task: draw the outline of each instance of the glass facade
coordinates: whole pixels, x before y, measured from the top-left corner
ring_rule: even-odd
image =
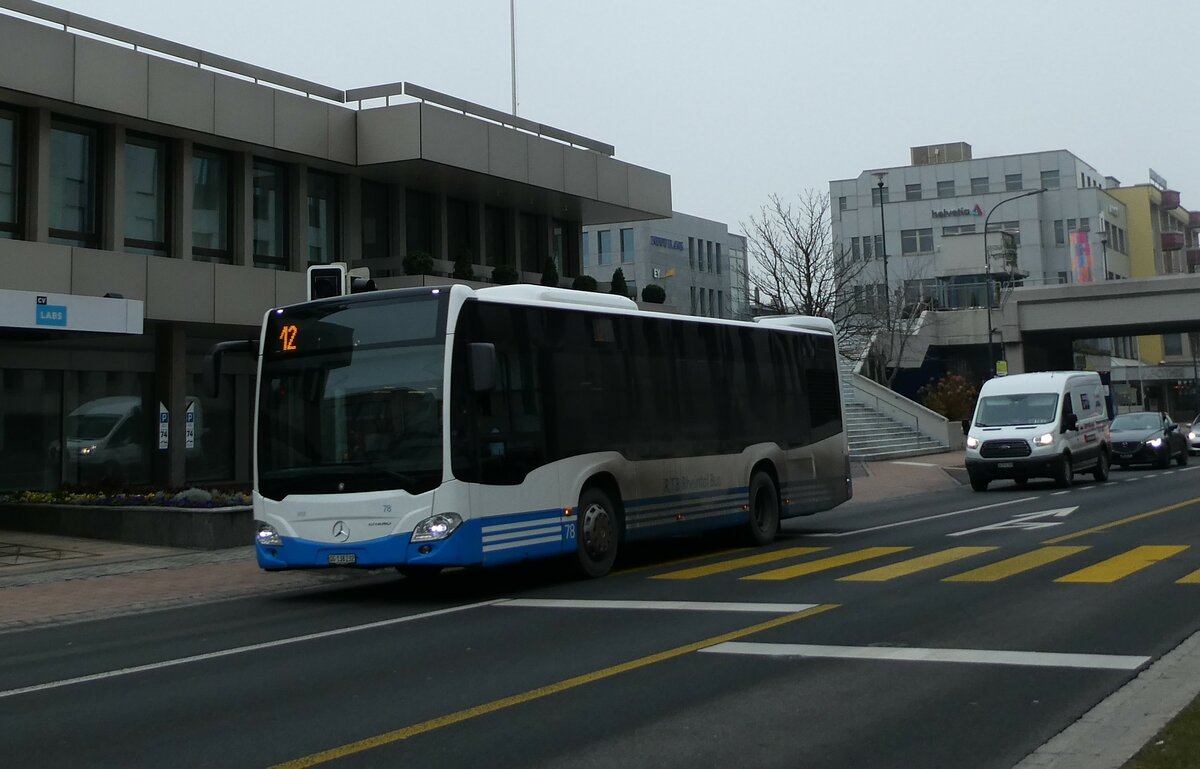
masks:
[[[630,263],[634,261],[634,232],[632,228],[620,229],[621,263]]]
[[[389,207],[390,197],[388,184],[363,180],[361,189],[362,243],[362,255],[364,259],[373,259],[389,257],[391,253],[390,244],[391,240]]]
[[[611,230],[602,230],[597,232],[598,254],[597,264],[601,266],[612,264],[613,260],[612,235]]]
[[[49,233],[51,242],[83,247],[95,247],[99,245],[99,233],[97,222],[98,131],[91,127],[58,121],[53,121],[50,132],[50,148]]]
[[[229,234],[231,203],[231,181],[229,156],[216,151],[198,147],[193,149],[192,168],[193,197],[192,210],[192,257],[197,260],[227,263],[231,262]]]
[[[325,264],[338,261],[340,232],[339,219],[338,180],[334,175],[309,171],[307,179],[308,227],[308,264]]]
[[[62,421],[62,378],[60,372],[35,369],[0,369],[0,491],[35,490],[51,489],[59,486],[61,473],[55,453],[56,441],[60,440],[60,428]]]
[[[253,194],[253,266],[282,270],[288,269],[288,236],[287,173],[283,165],[255,159],[252,172]]]
[[[168,219],[169,215],[168,196],[168,154],[166,142],[152,138],[129,135],[125,144],[124,215],[125,250],[129,252],[163,256],[168,255]]]
[[[20,170],[18,163],[18,121],[16,113],[6,110],[0,109],[0,238],[13,238],[19,235],[19,210],[18,183]]]

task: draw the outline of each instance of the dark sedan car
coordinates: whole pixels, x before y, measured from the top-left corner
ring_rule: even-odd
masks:
[[[1181,467],[1187,464],[1189,454],[1187,436],[1167,414],[1160,412],[1141,412],[1118,415],[1111,423],[1112,463],[1122,467],[1139,463],[1151,463],[1159,467],[1167,467],[1173,457]]]

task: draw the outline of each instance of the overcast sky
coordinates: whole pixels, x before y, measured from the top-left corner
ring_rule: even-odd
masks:
[[[1145,182],[1151,166],[1181,192],[1184,206],[1200,207],[1200,147],[1196,130],[1200,2],[1133,2],[1126,0],[833,0],[515,0],[519,115],[615,145],[617,158],[671,175],[674,210],[728,223],[736,232],[773,192],[789,196],[811,187],[827,191],[829,180],[857,176],[863,169],[907,164],[911,145],[967,141],[977,157],[1064,148],[1126,184]],[[509,0],[169,0],[48,0],[52,5],[342,89],[405,80],[505,111],[511,110]]]

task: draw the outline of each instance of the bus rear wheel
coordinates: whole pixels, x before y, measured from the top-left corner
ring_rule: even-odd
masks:
[[[576,541],[576,565],[581,575],[590,578],[602,577],[610,571],[616,558],[620,536],[619,517],[613,501],[603,489],[589,486],[581,495],[578,507]]]
[[[749,489],[749,520],[746,529],[746,536],[750,543],[757,546],[769,545],[777,536],[780,525],[780,510],[779,495],[774,481],[769,474],[759,471],[752,476]]]

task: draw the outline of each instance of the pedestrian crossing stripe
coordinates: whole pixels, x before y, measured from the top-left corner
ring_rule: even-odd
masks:
[[[1140,546],[1083,569],[1066,575],[1054,581],[1060,583],[1089,584],[1111,583],[1188,549],[1188,546]]]
[[[944,578],[942,581],[953,582],[993,582],[1031,570],[1089,549],[1087,546],[1052,546],[1042,548],[959,574]]]
[[[994,546],[983,546],[981,547],[956,547],[906,560],[901,562],[840,578],[838,581],[865,582],[882,582],[913,574],[998,549]]]
[[[910,550],[910,547],[872,547],[861,550],[797,564],[743,577],[742,580],[768,581],[782,581],[867,560]]]
[[[819,552],[830,549],[826,547],[792,547],[691,568],[654,575],[651,579],[672,580],[688,580],[736,570],[751,566],[755,566]]]

